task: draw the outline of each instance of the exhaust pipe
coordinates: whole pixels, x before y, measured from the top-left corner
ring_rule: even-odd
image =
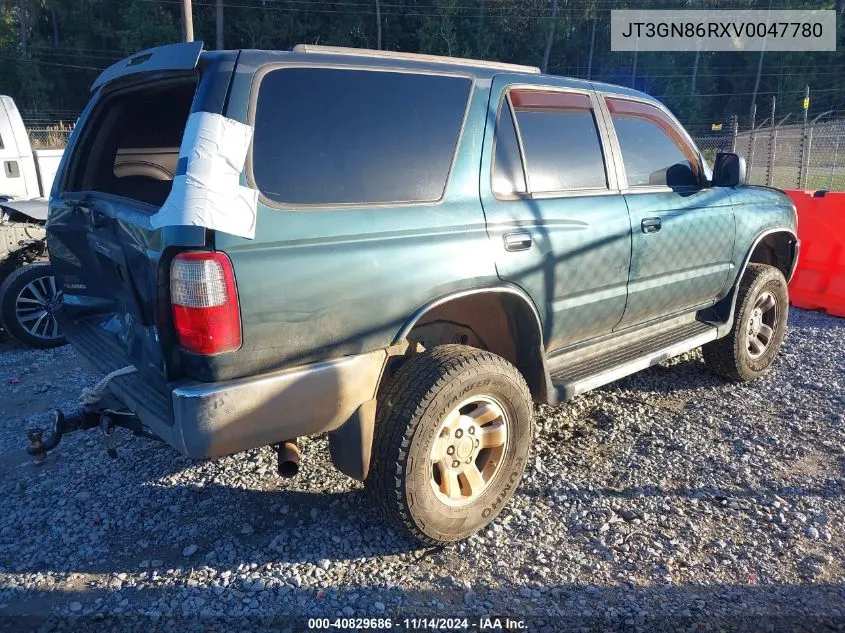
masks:
[[[277,455],[277,471],[279,476],[285,478],[292,478],[298,473],[300,465],[300,452],[296,438],[273,445]]]

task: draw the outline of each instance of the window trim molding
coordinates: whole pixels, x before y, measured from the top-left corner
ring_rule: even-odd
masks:
[[[707,187],[701,152],[687,131],[674,116],[667,107],[658,101],[643,97],[616,92],[612,90],[598,90],[597,94],[601,109],[606,119],[606,123],[616,157],[618,157],[617,166],[617,177],[620,190],[627,195],[638,193],[652,193],[666,191],[671,192],[676,190],[666,185],[629,185],[625,168],[621,148],[611,114],[606,102],[608,98],[618,99],[636,102],[656,108],[664,114],[682,138],[688,143],[697,159],[699,183],[697,190],[690,187],[683,189],[691,191],[699,191]]]
[[[615,157],[612,153],[612,139],[607,132],[602,110],[603,101],[594,89],[562,86],[555,86],[539,83],[522,83],[516,82],[504,85],[497,107],[491,155],[490,172],[490,190],[494,198],[499,201],[536,200],[618,194],[619,190]],[[530,175],[525,156],[522,135],[510,97],[511,91],[560,92],[586,96],[590,101],[594,124],[602,157],[607,186],[599,188],[593,187],[588,188],[545,191],[533,191],[530,182]],[[527,193],[498,194],[493,187],[493,177],[495,165],[496,133],[502,108],[505,102],[511,110],[511,115],[514,125],[525,177]]]
[[[451,158],[444,188],[439,198],[425,201],[396,201],[340,203],[295,204],[278,202],[267,197],[258,186],[253,171],[254,162],[253,157],[254,141],[249,144],[244,170],[248,185],[257,191],[259,203],[272,209],[284,211],[315,211],[352,209],[409,207],[441,205],[444,201],[450,186],[461,147],[476,86],[476,77],[468,73],[423,69],[401,68],[389,66],[369,66],[358,60],[354,63],[347,64],[337,63],[323,63],[310,61],[288,61],[267,63],[259,67],[253,75],[247,107],[247,123],[255,130],[255,118],[260,87],[265,76],[274,71],[294,68],[325,69],[377,72],[400,74],[425,75],[466,79],[470,82],[463,115]]]
[[[495,120],[493,138],[491,149],[490,180],[490,188],[495,198],[499,200],[511,200],[530,199],[528,178],[521,136],[515,121],[513,108],[507,91],[505,91],[498,107]],[[507,105],[510,115],[520,161],[520,167],[524,178],[525,191],[519,192],[502,193],[495,190],[494,182],[496,159],[496,154],[498,146],[498,132],[504,108]]]

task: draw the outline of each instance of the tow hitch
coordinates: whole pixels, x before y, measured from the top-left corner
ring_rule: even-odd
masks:
[[[53,450],[59,443],[64,435],[74,432],[96,428],[101,428],[103,441],[110,457],[117,458],[114,442],[113,434],[115,427],[122,427],[131,430],[136,436],[162,440],[142,424],[140,420],[132,413],[110,409],[100,409],[92,407],[84,407],[68,415],[58,410],[53,412],[53,421],[45,437],[45,429],[32,429],[27,431],[27,437],[29,441],[27,452],[40,462],[45,461],[47,452]]]

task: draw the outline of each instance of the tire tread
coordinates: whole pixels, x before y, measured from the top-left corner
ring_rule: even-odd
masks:
[[[514,366],[504,359],[487,351],[458,344],[440,345],[422,354],[410,357],[395,373],[384,382],[380,391],[370,472],[365,482],[365,487],[384,515],[391,523],[417,540],[430,545],[443,545],[442,541],[432,538],[419,528],[411,517],[409,503],[405,493],[403,478],[412,439],[423,419],[423,413],[443,388],[459,375],[471,372],[475,374],[492,370],[508,375],[520,386],[523,397],[530,401],[530,392],[522,376]]]
[[[740,326],[744,319],[742,317],[749,308],[749,304],[754,298],[754,290],[760,281],[776,269],[769,265],[757,263],[749,263],[739,285],[733,324],[730,332],[727,336],[704,345],[702,349],[703,358],[708,367],[714,374],[735,382],[743,382],[750,379],[743,374],[740,358],[743,351],[740,347],[744,339],[741,335]]]

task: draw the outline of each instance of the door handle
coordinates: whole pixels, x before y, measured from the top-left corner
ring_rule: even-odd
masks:
[[[503,236],[505,246],[505,250],[510,252],[526,250],[532,246],[532,240],[531,235],[527,232],[517,232],[515,233],[508,233]]]
[[[11,160],[9,161],[4,161],[5,173],[8,178],[16,178],[20,177],[20,169],[17,161]]]
[[[641,228],[643,233],[654,233],[660,231],[662,226],[662,222],[661,218],[644,218],[641,223]]]

